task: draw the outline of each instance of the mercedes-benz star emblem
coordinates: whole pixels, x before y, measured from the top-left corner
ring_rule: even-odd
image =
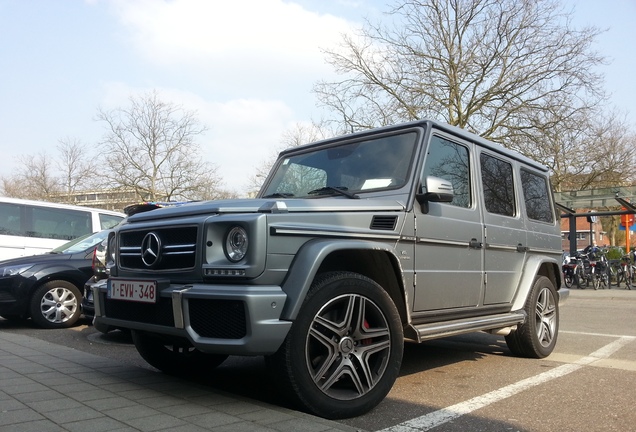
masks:
[[[161,245],[161,241],[157,234],[152,231],[144,236],[141,246],[141,258],[144,264],[148,267],[152,267],[158,264],[160,257]]]

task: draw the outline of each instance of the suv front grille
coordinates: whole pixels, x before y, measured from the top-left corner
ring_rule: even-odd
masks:
[[[157,270],[174,270],[191,269],[195,267],[196,251],[197,229],[196,225],[186,227],[176,227],[120,232],[119,251],[120,267],[128,269]],[[156,264],[151,266],[146,265],[142,259],[142,243],[148,233],[153,233],[161,240],[161,247],[158,252],[159,258]]]

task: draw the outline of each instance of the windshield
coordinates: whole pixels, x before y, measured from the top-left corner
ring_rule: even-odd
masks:
[[[357,199],[356,193],[400,188],[406,184],[414,154],[417,136],[416,131],[340,145],[322,148],[285,158],[277,167],[270,183],[261,193],[261,197],[299,198],[318,197],[330,195],[345,196]]]
[[[68,242],[52,250],[50,253],[60,253],[69,254],[81,252],[86,250],[93,246],[97,245],[102,241],[108,236],[109,230],[104,230],[99,232],[85,235]]]

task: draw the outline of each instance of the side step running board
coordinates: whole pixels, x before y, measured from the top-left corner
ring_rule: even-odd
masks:
[[[419,343],[428,340],[443,337],[467,333],[497,329],[513,326],[523,323],[526,318],[525,312],[521,311],[509,313],[459,319],[450,321],[430,323],[417,325],[410,325],[405,330],[405,337],[413,340]]]

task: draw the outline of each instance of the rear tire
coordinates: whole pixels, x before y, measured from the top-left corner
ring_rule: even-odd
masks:
[[[227,359],[227,355],[204,353],[193,347],[185,340],[181,341],[165,338],[161,336],[137,331],[132,331],[132,338],[135,346],[142,358],[152,366],[167,374],[183,376],[197,375],[213,369],[217,367]]]
[[[374,281],[359,274],[347,272],[331,272],[317,276],[290,331],[278,352],[266,360],[292,401],[301,408],[315,415],[332,419],[353,417],[366,413],[382,401],[393,385],[399,373],[403,354],[403,336],[402,325],[398,311],[389,295]]]
[[[524,308],[527,314],[526,321],[505,337],[508,346],[511,352],[518,356],[533,358],[543,358],[552,353],[558,337],[559,319],[558,297],[553,284],[547,277],[541,276],[536,279]]]

